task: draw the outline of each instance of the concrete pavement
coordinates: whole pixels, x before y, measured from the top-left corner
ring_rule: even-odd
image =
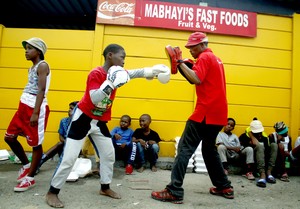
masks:
[[[299,189],[300,180],[298,176],[291,177],[291,182],[287,183],[278,180],[274,185],[268,184],[266,189],[259,188],[255,185],[255,181],[250,181],[243,177],[238,175],[230,175],[229,177],[235,190],[235,199],[231,200],[209,194],[209,189],[212,185],[208,175],[207,174],[191,173],[186,174],[183,186],[185,190],[184,204],[178,205],[158,201],[151,199],[150,195],[152,190],[159,190],[163,189],[170,179],[170,170],[166,170],[160,169],[156,172],[151,172],[149,168],[142,173],[134,171],[132,175],[125,175],[123,167],[115,165],[113,181],[111,185],[112,189],[121,194],[122,199],[117,200],[104,196],[98,194],[100,186],[98,176],[94,175],[88,177],[82,178],[75,182],[67,182],[64,186],[59,195],[66,208],[74,209],[119,208],[123,209],[140,208],[144,209],[161,208],[168,209],[179,208],[183,209],[192,208],[274,208],[297,208],[300,201],[300,194]],[[14,192],[13,188],[16,184],[17,174],[21,164],[15,164],[9,161],[0,161],[0,209],[45,209],[50,208],[45,202],[45,195],[49,187],[49,183],[57,162],[56,158],[45,163],[41,169],[41,172],[35,177],[36,181],[36,186],[28,191],[19,193]],[[166,163],[160,158],[159,168],[165,168],[170,166],[170,159],[166,159]]]

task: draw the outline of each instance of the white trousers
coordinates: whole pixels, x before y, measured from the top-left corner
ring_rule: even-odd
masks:
[[[115,160],[115,154],[113,145],[110,137],[104,136],[99,125],[100,122],[103,130],[103,122],[89,118],[77,107],[73,115],[72,121],[70,124],[68,134],[63,152],[62,157],[58,165],[51,181],[51,186],[57,189],[61,189],[65,183],[77,159],[86,137],[89,136],[94,147],[96,152],[100,155],[100,184],[110,184],[112,180],[113,174],[113,167]],[[106,130],[108,130],[105,123]]]

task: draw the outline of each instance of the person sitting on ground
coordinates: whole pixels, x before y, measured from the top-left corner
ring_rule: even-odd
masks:
[[[278,151],[277,155],[276,166],[278,167],[277,171],[280,176],[280,180],[284,181],[285,182],[289,182],[289,178],[285,165],[285,158],[289,158],[290,154],[289,153],[291,150],[291,141],[292,141],[289,135],[288,134],[288,128],[283,121],[282,121],[275,123],[274,128],[275,130],[276,131],[269,135],[269,139],[276,142],[278,145]]]
[[[275,165],[277,154],[277,149],[278,151],[277,144],[273,141],[269,141],[267,135],[264,131],[264,128],[261,122],[255,118],[254,118],[250,125],[246,130],[239,138],[240,142],[243,147],[247,147],[249,146],[253,147],[256,161],[257,165],[257,169],[260,175],[259,179],[256,185],[259,187],[266,187],[266,182],[271,183],[276,183],[276,179],[272,176],[272,171]],[[267,170],[266,167],[266,161],[267,163]]]
[[[249,146],[244,148],[240,143],[239,139],[236,135],[232,133],[236,124],[236,121],[232,118],[228,118],[228,124],[224,127],[223,132],[219,132],[216,143],[218,146],[218,152],[220,156],[221,162],[222,162],[225,174],[229,175],[228,174],[229,167],[228,164],[228,160],[239,160],[241,156],[246,157],[246,167],[247,171],[245,175],[244,176],[250,180],[254,180],[253,172],[254,158],[253,148]]]
[[[79,101],[74,101],[69,104],[68,117],[61,119],[58,131],[59,135],[59,142],[52,147],[45,153],[43,155],[38,168],[37,170],[37,174],[39,172],[42,165],[47,161],[52,158],[57,154],[60,156],[58,157],[60,157],[63,151],[64,146],[67,133],[68,127],[70,123],[72,114],[73,114],[73,110],[77,104],[78,102]]]
[[[151,129],[150,130],[151,116],[148,114],[142,114],[139,119],[139,123],[141,128],[137,128],[133,133],[132,142],[136,143],[138,156],[139,156],[138,167],[138,172],[143,172],[145,168],[146,160],[147,159],[149,160],[150,164],[150,169],[154,172],[158,171],[157,170],[156,164],[158,157],[159,148],[159,144],[158,144],[161,140],[158,134],[158,133]]]
[[[300,143],[300,136],[299,136],[296,141],[295,144],[294,148],[289,152],[291,160],[294,162],[296,162],[300,163],[300,145],[299,147]]]
[[[124,162],[125,168],[125,173],[128,175],[132,174],[133,170],[133,165],[135,157],[136,149],[136,145],[133,147],[132,139],[133,131],[129,126],[131,125],[131,117],[128,115],[123,115],[120,119],[120,126],[115,127],[111,132],[112,140],[115,150],[116,160],[121,160]]]

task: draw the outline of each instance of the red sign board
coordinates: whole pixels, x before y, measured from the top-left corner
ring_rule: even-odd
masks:
[[[147,27],[166,28],[180,30],[197,31],[222,34],[251,37],[256,37],[257,21],[257,17],[256,13],[227,9],[202,6],[192,5],[153,1],[141,0],[98,0],[97,17],[96,22],[103,24],[110,24],[127,25]]]

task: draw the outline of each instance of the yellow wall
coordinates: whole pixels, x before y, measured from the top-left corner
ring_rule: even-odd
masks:
[[[107,25],[96,25],[95,31],[53,30],[31,29],[20,29],[0,27],[0,135],[4,136],[5,131],[17,107],[19,98],[27,80],[27,70],[32,64],[25,59],[21,44],[22,40],[35,36],[43,38],[49,47],[45,57],[50,65],[52,72],[52,78],[48,98],[51,111],[44,144],[44,150],[48,149],[58,141],[57,129],[61,118],[67,116],[68,103],[74,100],[80,100],[84,91],[87,74],[94,67],[103,63],[102,52],[109,43],[118,43],[124,47],[127,54],[125,68],[131,69],[154,65],[160,63],[169,65],[164,49],[165,45],[180,46],[183,51],[183,57],[190,57],[188,50],[183,47],[190,32],[182,31]],[[294,139],[298,136],[300,119],[299,90],[299,62],[296,57],[299,57],[300,51],[295,46],[299,45],[300,24],[299,15],[292,17],[282,17],[262,15],[258,15],[257,38],[251,38],[208,34],[211,48],[224,61],[227,80],[227,93],[229,105],[229,116],[235,118],[237,122],[235,133],[239,136],[255,116],[262,121],[268,133],[273,131],[272,125],[279,120],[285,121],[290,127],[290,133]],[[172,75],[170,82],[166,85],[160,84],[156,79],[149,81],[142,79],[131,80],[128,84],[119,89],[113,108],[113,119],[108,124],[110,129],[117,126],[121,115],[128,114],[133,118],[131,129],[139,128],[138,119],[141,114],[148,113],[152,116],[151,128],[157,131],[163,140],[161,147],[160,156],[175,156],[174,138],[181,135],[186,121],[193,110],[195,98],[194,86],[185,81],[181,75]],[[0,149],[10,149],[4,141],[0,139]],[[27,151],[31,151],[24,139],[20,138]]]

